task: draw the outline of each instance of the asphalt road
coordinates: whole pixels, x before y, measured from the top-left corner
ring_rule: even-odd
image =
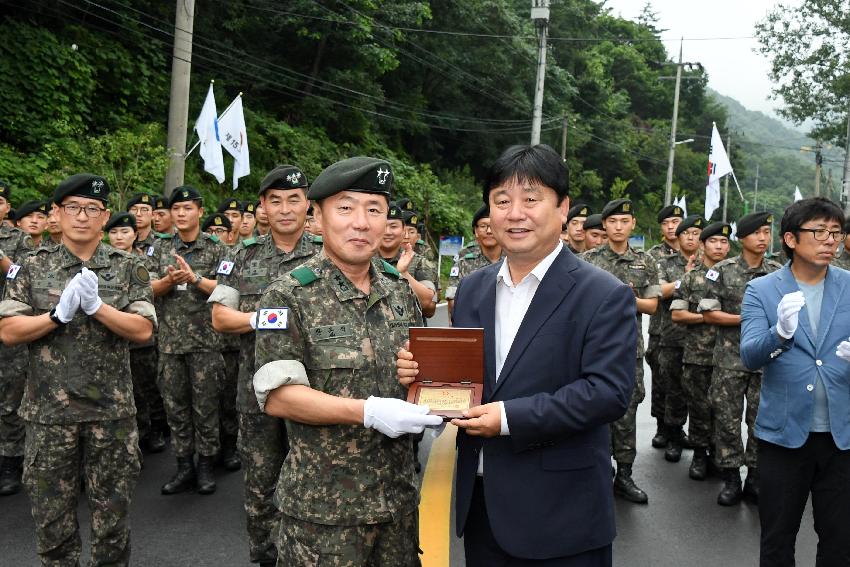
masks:
[[[638,413],[638,457],[634,471],[636,482],[650,494],[649,506],[640,506],[617,500],[618,534],[614,544],[614,565],[665,567],[695,567],[723,565],[739,566],[758,565],[758,509],[746,503],[730,509],[721,507],[714,502],[721,483],[717,480],[694,482],[686,476],[691,453],[687,450],[679,464],[670,464],[663,459],[663,451],[652,449],[650,441],[654,431],[654,422],[649,416],[649,392]],[[242,474],[217,471],[218,491],[209,497],[190,493],[168,497],[160,495],[160,486],[173,473],[174,459],[167,453],[146,456],[132,506],[132,564],[141,566],[164,567],[190,565],[198,567],[249,566],[242,505]],[[0,498],[0,567],[36,567],[38,563],[35,552],[34,527],[26,495]],[[800,565],[814,564],[816,542],[810,511],[806,512],[797,543],[797,558]],[[82,494],[79,511],[85,563],[89,527],[87,506]],[[453,540],[451,567],[462,567],[464,563],[461,543]],[[445,308],[441,307],[431,325],[446,325]],[[421,445],[421,459],[425,462],[430,444],[426,442]],[[651,384],[647,367],[647,390]]]

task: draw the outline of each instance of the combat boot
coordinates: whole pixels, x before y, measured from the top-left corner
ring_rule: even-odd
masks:
[[[164,451],[166,446],[165,433],[167,427],[163,422],[155,421],[151,421],[151,430],[147,438],[147,450],[151,453],[160,453]]]
[[[717,501],[719,505],[726,506],[732,506],[738,504],[742,498],[742,486],[739,469],[737,467],[733,468],[722,468],[724,484],[718,496]]]
[[[694,448],[692,459],[689,469],[689,476],[691,479],[701,481],[707,479],[708,459],[707,450],[704,448]]]
[[[666,448],[668,441],[666,433],[666,428],[663,423],[663,420],[657,418],[657,428],[655,436],[652,439],[652,447],[659,449]]]
[[[222,437],[221,454],[221,458],[223,466],[225,470],[233,472],[241,469],[242,464],[237,451],[236,442],[236,436],[226,435]]]
[[[644,504],[648,503],[648,495],[636,485],[632,478],[632,464],[627,464],[619,463],[613,485],[615,494],[633,503]]]
[[[189,457],[177,457],[177,470],[173,477],[161,487],[161,493],[165,495],[172,495],[191,490],[195,487],[197,478],[193,459],[190,455]]]
[[[755,504],[758,504],[759,498],[759,475],[757,467],[748,467],[748,473],[743,488],[743,496],[745,497]]]
[[[21,481],[23,458],[22,456],[5,456],[0,467],[0,496],[6,496],[13,495],[20,491],[21,487]]]
[[[213,471],[215,456],[205,456],[201,455],[198,459],[197,482],[197,492],[204,495],[213,494],[216,490],[216,484]]]
[[[664,456],[668,462],[680,462],[682,451],[682,439],[684,435],[682,428],[670,427],[668,430],[668,441]]]

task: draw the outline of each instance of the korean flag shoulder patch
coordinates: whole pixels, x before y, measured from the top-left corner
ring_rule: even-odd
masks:
[[[450,277],[458,277],[459,275],[460,269],[459,271],[459,266],[456,265],[451,268],[450,275]]]
[[[230,275],[234,266],[234,262],[226,260],[222,260],[217,270],[217,274],[222,275]]]
[[[717,281],[718,278],[720,274],[716,270],[712,269],[710,269],[706,272],[705,276],[707,280],[708,279],[712,281]]]
[[[7,272],[6,277],[9,280],[14,280],[21,268],[21,266],[16,264],[11,264]]]
[[[286,330],[288,327],[288,313],[289,309],[285,307],[280,307],[276,308],[261,308],[258,310],[257,325],[257,330]]]
[[[155,247],[153,245],[149,245],[146,251],[146,255],[149,257],[151,257],[153,256],[155,251]]]

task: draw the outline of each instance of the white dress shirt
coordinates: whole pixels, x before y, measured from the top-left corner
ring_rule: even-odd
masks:
[[[504,260],[497,275],[496,284],[495,313],[495,333],[496,381],[498,381],[506,359],[522,322],[541,282],[563,248],[563,242],[559,239],[553,251],[542,260],[518,283],[514,284],[511,278],[508,258]],[[500,435],[510,435],[504,402],[499,402],[501,415],[501,428]],[[483,450],[479,460],[478,474],[483,474]]]

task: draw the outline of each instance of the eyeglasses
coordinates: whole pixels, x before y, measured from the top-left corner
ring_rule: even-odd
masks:
[[[151,207],[147,206],[133,206],[127,211],[135,216],[146,215],[152,214],[153,211]]]
[[[207,232],[211,234],[222,235],[227,234],[231,231],[225,228],[209,228]]]
[[[812,233],[816,241],[827,241],[830,235],[832,236],[834,241],[836,242],[844,240],[846,233],[842,231],[830,231],[826,229],[818,229],[800,228],[799,230],[804,232],[808,232]]]
[[[491,231],[491,225],[487,224],[480,224],[476,225],[476,230],[480,230],[485,232],[490,231]]]
[[[85,212],[85,215],[90,218],[96,218],[106,210],[105,208],[101,208],[93,205],[85,206],[84,207],[77,204],[70,204],[66,205],[59,205],[68,216],[77,216],[81,210]]]

